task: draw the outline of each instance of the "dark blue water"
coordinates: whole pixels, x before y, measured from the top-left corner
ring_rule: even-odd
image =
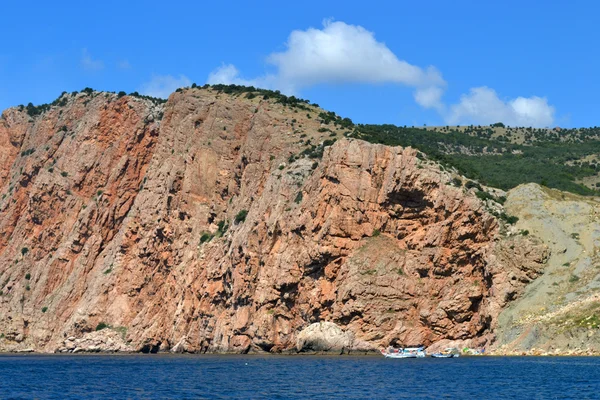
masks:
[[[340,399],[413,398],[431,399],[450,398],[485,399],[600,399],[600,358],[477,357],[453,359],[418,359],[392,360],[381,357],[319,356],[171,356],[162,355],[117,356],[24,356],[0,355],[0,399],[28,398],[58,399],[124,398],[139,399],[153,398],[184,399],[310,399],[317,398]]]

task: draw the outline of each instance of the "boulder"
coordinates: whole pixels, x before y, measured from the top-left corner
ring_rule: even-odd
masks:
[[[299,352],[305,352],[309,351],[320,352],[341,352],[348,351],[353,346],[354,337],[352,333],[344,331],[337,324],[330,322],[318,322],[310,325],[302,330],[297,336],[296,349]]]

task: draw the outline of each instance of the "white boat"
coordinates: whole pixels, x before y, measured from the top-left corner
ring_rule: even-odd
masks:
[[[444,351],[436,353],[431,354],[431,357],[436,358],[457,358],[461,355],[460,354],[457,349],[453,348],[446,348]]]
[[[425,358],[426,354],[423,347],[415,347],[413,348],[403,348],[397,349],[389,348],[386,350],[381,350],[382,355],[387,358]]]

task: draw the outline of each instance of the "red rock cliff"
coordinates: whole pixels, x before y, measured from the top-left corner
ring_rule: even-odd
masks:
[[[390,344],[430,344],[441,341],[470,341],[477,345],[491,340],[498,313],[537,274],[545,254],[527,238],[500,239],[498,222],[474,195],[448,184],[452,176],[411,149],[395,148],[342,138],[344,130],[328,125],[325,130],[318,118],[319,109],[299,110],[259,98],[243,99],[209,90],[188,89],[173,94],[165,105],[145,99],[94,92],[63,96],[64,103],[31,118],[25,109],[12,108],[4,112],[0,124],[0,333],[0,350],[72,351],[88,339],[92,350],[179,351],[283,351],[295,349],[301,331],[316,322],[332,322],[349,338],[343,345],[349,349],[371,349]],[[321,159],[300,156],[302,151],[335,136],[341,140],[325,148]],[[104,327],[120,335],[101,335],[94,330]]]

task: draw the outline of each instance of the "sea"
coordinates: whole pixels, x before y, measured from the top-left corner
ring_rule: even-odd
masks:
[[[454,359],[387,359],[375,356],[337,356],[171,355],[0,355],[0,399],[600,399],[600,358],[586,357],[465,357]]]

